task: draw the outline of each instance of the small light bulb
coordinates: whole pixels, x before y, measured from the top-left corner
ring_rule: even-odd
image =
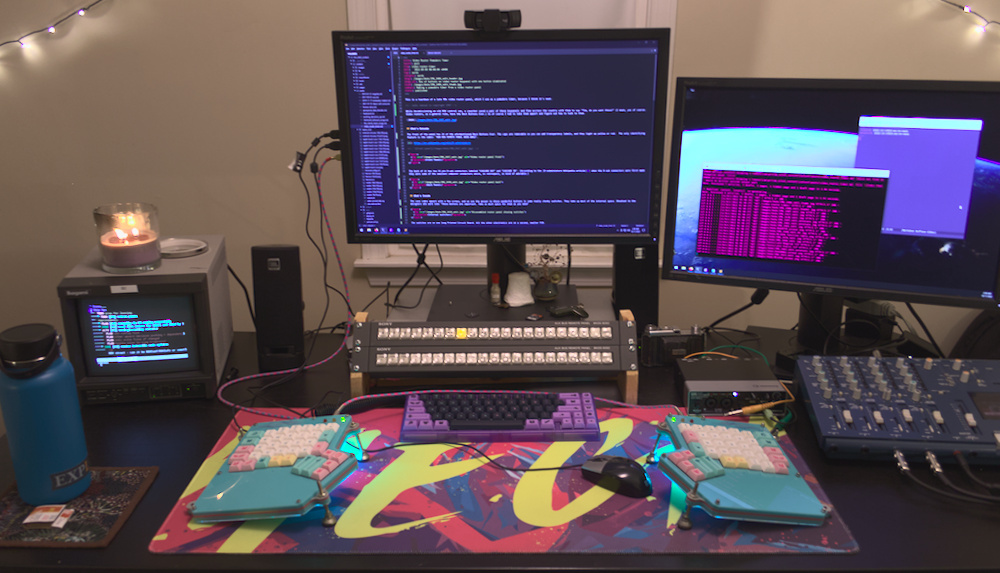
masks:
[[[965,11],[963,12],[970,13],[971,11],[971,7],[967,5],[965,5],[963,9]]]
[[[54,34],[56,32],[56,28],[54,26],[50,26],[48,29],[48,31],[50,34]]]
[[[27,47],[27,43],[23,40],[25,39],[19,39],[18,41],[21,47],[23,48]]]
[[[77,12],[79,16],[84,16],[86,13],[86,9],[81,9]]]
[[[986,26],[976,26],[976,31],[981,34],[985,33],[986,28],[984,27]]]

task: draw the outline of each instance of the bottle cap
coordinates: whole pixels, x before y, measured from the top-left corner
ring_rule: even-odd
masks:
[[[499,273],[492,273],[491,280],[492,278],[492,283],[496,284],[499,283]]]
[[[35,323],[16,326],[0,332],[0,365],[7,374],[13,377],[26,377],[35,373],[48,366],[58,355],[58,337],[54,328],[48,324]],[[25,368],[29,370],[20,371]]]

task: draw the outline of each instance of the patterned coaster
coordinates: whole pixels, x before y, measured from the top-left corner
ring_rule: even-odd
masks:
[[[92,481],[90,487],[78,497],[66,503],[66,508],[75,511],[63,528],[27,528],[22,523],[34,507],[21,501],[14,483],[0,498],[0,547],[57,547],[90,548],[104,547],[108,545],[151,485],[158,471],[155,467],[101,468],[92,467]]]

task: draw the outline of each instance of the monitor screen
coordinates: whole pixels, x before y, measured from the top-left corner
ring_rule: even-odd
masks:
[[[647,243],[658,239],[665,120],[669,31],[662,29],[516,31],[496,36],[469,31],[421,32],[333,32],[333,40],[349,242],[450,243]]]
[[[116,295],[84,299],[77,307],[82,332],[81,341],[88,376],[100,376],[155,374],[200,370],[200,366],[194,306],[192,295],[166,295],[128,296]]]
[[[996,306],[1000,260],[1000,97],[1000,83],[847,80],[677,78],[663,263],[664,278],[843,296],[977,307]]]

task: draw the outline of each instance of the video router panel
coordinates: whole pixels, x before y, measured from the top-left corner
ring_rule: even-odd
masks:
[[[377,377],[437,377],[488,376],[518,377],[536,375],[559,376],[600,376],[638,370],[636,327],[634,321],[578,321],[551,320],[528,322],[499,321],[441,322],[376,322],[355,324],[352,343],[351,370]]]

